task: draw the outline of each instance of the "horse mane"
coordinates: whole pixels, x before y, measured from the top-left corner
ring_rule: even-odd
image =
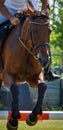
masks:
[[[36,12],[35,11],[31,17],[29,16],[31,15],[28,15],[20,13],[16,13],[16,15],[15,16],[19,18],[21,22],[24,22],[27,17],[29,17],[33,20],[39,17],[45,18],[48,19],[50,18],[48,16],[44,14],[39,11]]]
[[[48,19],[50,18],[46,15],[41,13],[37,13],[39,14],[36,14],[31,17],[33,20],[37,18],[38,17],[40,17]]]

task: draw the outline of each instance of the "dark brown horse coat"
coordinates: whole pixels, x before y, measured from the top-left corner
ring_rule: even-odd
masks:
[[[42,71],[42,66],[39,65],[38,60],[33,57],[35,56],[33,56],[29,53],[25,47],[23,47],[23,46],[19,40],[19,36],[26,46],[30,51],[33,45],[31,44],[38,44],[44,42],[49,42],[49,35],[48,28],[48,24],[46,24],[44,25],[44,23],[47,22],[47,18],[41,19],[41,20],[40,22],[38,17],[37,20],[37,22],[43,24],[43,25],[37,25],[33,24],[31,26],[30,20],[31,19],[27,18],[24,23],[25,24],[20,23],[20,24],[12,28],[11,32],[9,33],[4,42],[4,44],[2,52],[2,59],[4,67],[3,72],[2,81],[3,79],[6,86],[11,86],[12,83],[18,81],[20,79],[21,81],[25,81],[29,82],[32,86],[32,87],[36,87],[37,86],[37,82],[39,78],[39,76]],[[37,52],[41,51],[43,59],[44,64],[47,64],[48,56],[47,58],[48,54],[48,46],[39,46],[36,50]],[[30,33],[31,29],[30,31],[30,25],[32,28],[31,27],[32,31],[32,37],[31,39]]]
[[[27,81],[31,86],[32,87],[38,87],[38,96],[37,103],[31,114],[28,117],[26,121],[27,124],[30,125],[35,125],[37,122],[37,116],[38,114],[42,114],[42,108],[41,108],[44,96],[45,91],[47,87],[46,83],[44,81],[42,70],[42,68],[46,66],[48,64],[49,60],[49,36],[50,38],[49,31],[49,22],[47,16],[41,15],[38,14],[38,16],[36,15],[32,17],[33,18],[27,17],[24,22],[24,23],[21,22],[20,24],[14,27],[12,27],[11,31],[8,35],[4,41],[4,43],[2,51],[2,55],[3,69],[0,73],[0,80],[1,82],[4,81],[5,86],[9,88],[11,90],[12,96],[12,113],[10,119],[7,124],[7,126],[8,130],[17,130],[18,124],[18,120],[16,119],[20,118],[20,115],[18,105],[18,97],[19,93],[17,84],[15,83],[19,81],[22,82]]]

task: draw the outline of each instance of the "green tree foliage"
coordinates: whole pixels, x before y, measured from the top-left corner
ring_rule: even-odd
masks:
[[[52,25],[53,30],[51,34],[51,39],[50,37],[51,41],[50,39],[51,45],[52,55],[53,61],[54,62],[52,62],[54,66],[57,65],[63,64],[62,62],[61,64],[61,61],[63,57],[63,0],[53,0],[53,5],[51,7],[51,16],[50,17]],[[55,58],[56,56],[56,60]]]
[[[50,38],[50,43],[52,55],[52,66],[63,66],[63,0],[52,0],[53,2],[52,6],[51,4],[50,18],[52,28],[52,32]],[[37,9],[41,10],[41,4],[40,0],[39,1],[39,8]],[[50,0],[49,1],[50,3]]]

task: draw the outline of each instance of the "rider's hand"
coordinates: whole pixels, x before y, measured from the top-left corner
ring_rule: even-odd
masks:
[[[15,26],[16,25],[20,23],[20,22],[19,18],[18,18],[14,16],[13,15],[10,19],[11,24]]]
[[[42,13],[48,16],[50,15],[50,10],[47,8],[43,10],[42,9]]]

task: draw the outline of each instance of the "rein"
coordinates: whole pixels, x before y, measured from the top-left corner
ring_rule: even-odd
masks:
[[[38,60],[38,54],[36,57],[35,52],[35,50],[41,46],[44,46],[45,48],[46,44],[49,48],[49,44],[46,42],[41,43],[37,45],[34,45],[32,49],[31,50],[29,49],[28,48],[25,44],[21,39],[20,36],[18,39],[21,44],[29,53],[30,54],[37,60]]]
[[[18,39],[24,48],[33,56],[34,56],[33,52],[30,50],[28,48],[25,44],[21,39],[20,36]],[[35,59],[37,59],[36,57]]]

